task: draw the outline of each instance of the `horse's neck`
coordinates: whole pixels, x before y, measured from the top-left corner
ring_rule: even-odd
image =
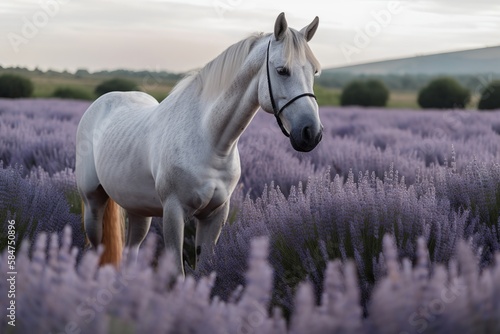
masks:
[[[223,154],[228,154],[233,150],[239,138],[255,115],[259,107],[258,98],[258,83],[259,71],[261,70],[265,55],[265,49],[260,43],[254,47],[249,56],[253,59],[246,61],[241,69],[236,75],[232,83],[226,90],[221,93],[211,106],[209,111],[206,116],[205,120],[212,137],[212,140],[218,153]]]

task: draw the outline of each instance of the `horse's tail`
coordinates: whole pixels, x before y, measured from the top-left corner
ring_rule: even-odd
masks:
[[[105,248],[100,260],[100,265],[111,264],[118,268],[122,258],[124,227],[124,218],[120,206],[110,198],[106,206],[103,219],[103,229],[102,242]]]

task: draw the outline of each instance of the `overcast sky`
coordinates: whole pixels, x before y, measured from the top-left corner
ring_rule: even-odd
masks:
[[[201,67],[230,45],[257,31],[271,32],[277,15],[284,10],[290,27],[299,29],[306,25],[318,14],[320,21],[319,30],[310,45],[324,68],[402,57],[500,45],[500,0],[445,0],[413,1],[303,0],[295,2],[282,0],[36,0],[1,0],[0,5],[0,66],[7,67],[12,66],[73,71],[80,68],[95,70],[124,68],[181,72]]]

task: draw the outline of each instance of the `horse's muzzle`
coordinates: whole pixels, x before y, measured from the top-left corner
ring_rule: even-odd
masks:
[[[322,139],[323,126],[321,125],[316,131],[314,126],[307,125],[300,129],[295,129],[291,131],[290,137],[290,141],[293,148],[298,151],[303,152],[308,152],[314,149],[319,143]]]

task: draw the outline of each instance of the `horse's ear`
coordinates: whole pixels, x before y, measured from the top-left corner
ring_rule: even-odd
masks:
[[[285,33],[288,28],[287,22],[285,16],[284,12],[280,13],[276,20],[274,28],[274,34],[277,41],[282,40],[285,35]]]
[[[305,27],[300,31],[304,36],[307,42],[308,42],[311,40],[315,33],[317,29],[319,24],[319,19],[317,15],[309,25]]]

